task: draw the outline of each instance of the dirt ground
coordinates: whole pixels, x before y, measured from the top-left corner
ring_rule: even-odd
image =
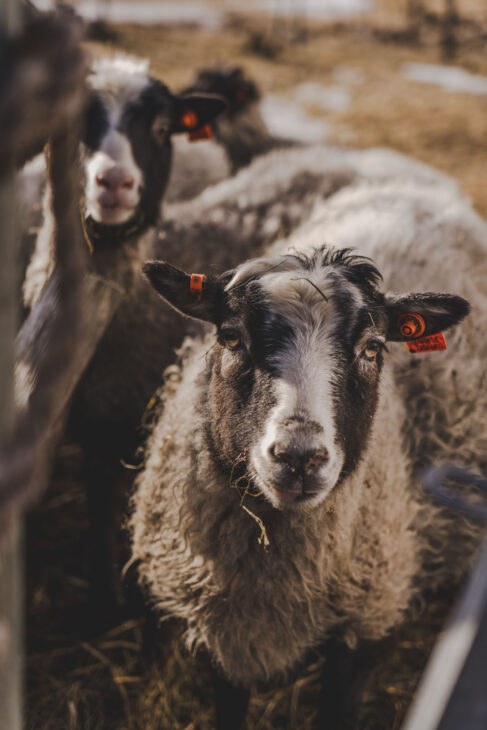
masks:
[[[219,61],[242,65],[265,92],[293,99],[295,85],[312,80],[327,85],[336,84],[337,69],[358,69],[360,81],[350,86],[351,104],[342,111],[325,111],[316,105],[308,105],[307,111],[330,122],[333,130],[329,141],[356,147],[388,146],[431,164],[455,177],[480,213],[487,216],[487,96],[445,92],[437,86],[406,81],[400,71],[405,62],[441,63],[441,30],[435,13],[443,6],[440,2],[427,5],[433,14],[421,20],[416,30],[406,23],[405,3],[383,0],[364,18],[328,24],[306,21],[279,21],[254,14],[234,17],[222,30],[192,30],[189,43],[187,27],[125,25],[115,28],[111,41],[90,40],[86,45],[93,54],[121,51],[150,58],[153,71],[175,90],[190,82],[195,70]],[[179,640],[180,627],[172,623],[162,627],[150,657],[142,651],[145,619],[137,611],[104,634],[86,639],[89,550],[85,492],[80,476],[83,455],[76,444],[64,443],[58,450],[54,475],[44,500],[29,519],[27,534],[27,691],[26,728],[32,730],[210,730],[214,727],[211,684],[207,667],[184,651]],[[364,699],[360,730],[398,730],[429,653],[454,600],[453,595],[432,599],[420,616],[398,630]],[[285,688],[253,694],[247,730],[309,729],[313,718],[319,666],[313,663]],[[459,3],[460,12],[469,19],[457,30],[461,43],[454,63],[473,73],[487,75],[487,10],[481,0]]]

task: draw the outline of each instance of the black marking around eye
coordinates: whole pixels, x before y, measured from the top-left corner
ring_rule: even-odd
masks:
[[[109,119],[107,110],[100,96],[95,93],[91,93],[85,113],[85,124],[83,140],[87,146],[93,151],[98,149],[102,140],[109,128]]]
[[[273,374],[278,374],[277,363],[280,355],[295,339],[296,333],[292,326],[283,316],[271,309],[267,303],[261,300],[254,303],[247,313],[247,322],[248,330],[252,333],[251,354],[255,364]]]

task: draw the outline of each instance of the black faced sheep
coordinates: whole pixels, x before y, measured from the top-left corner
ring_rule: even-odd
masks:
[[[215,138],[197,145],[192,144],[191,137],[178,137],[174,147],[174,162],[167,197],[168,202],[193,198],[208,186],[224,180],[241,167],[249,164],[253,157],[268,151],[275,145],[260,115],[258,108],[259,93],[256,84],[245,76],[239,67],[222,67],[218,66],[200,71],[192,85],[186,88],[182,93],[213,93],[225,99],[227,105],[225,111],[206,128],[206,136]]]
[[[263,120],[259,109],[260,93],[255,82],[246,76],[243,70],[239,67],[216,66],[199,72],[194,82],[185,89],[185,93],[213,93],[223,97],[227,103],[226,111],[211,123],[216,139],[223,146],[229,159],[233,172],[249,164],[253,158],[277,147],[296,145],[289,140],[283,140],[272,137]]]
[[[139,477],[131,523],[134,559],[139,560],[139,574],[157,608],[185,620],[187,645],[206,649],[230,683],[246,688],[257,681],[283,677],[328,637],[339,637],[351,647],[367,639],[380,640],[404,615],[423,581],[439,583],[459,571],[446,560],[436,562],[451,535],[451,521],[422,498],[412,471],[430,458],[454,458],[472,465],[485,464],[487,453],[483,423],[486,403],[482,388],[486,345],[480,337],[487,314],[486,271],[487,227],[453,190],[397,182],[346,190],[326,202],[314,221],[291,240],[308,255],[287,253],[288,242],[277,243],[268,258],[251,261],[219,277],[193,278],[165,263],[150,263],[145,270],[155,288],[180,312],[216,324],[217,335],[189,341],[183,349],[179,383],[168,382],[163,397],[164,409],[147,448],[146,470]],[[463,293],[474,304],[474,315],[454,331],[449,352],[411,355],[403,343],[417,340],[422,347],[439,347],[435,334],[461,321],[470,309],[465,299],[448,294],[385,294],[378,288],[380,273],[370,262],[340,249],[312,248],[326,238],[375,256],[388,288],[416,291],[432,287]],[[326,688],[319,716],[320,727],[346,727],[338,720],[349,699],[331,684]],[[247,696],[233,692],[217,711],[218,728],[237,728],[243,715]],[[469,546],[456,541],[457,561],[465,567]],[[327,681],[331,682],[336,669],[328,663]]]

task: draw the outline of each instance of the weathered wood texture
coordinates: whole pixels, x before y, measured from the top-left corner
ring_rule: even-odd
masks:
[[[22,726],[22,636],[21,595],[22,567],[20,521],[13,529],[13,537],[8,551],[0,562],[0,730],[19,730]],[[16,275],[17,229],[15,215],[15,186],[13,167],[5,172],[0,182],[0,271],[0,445],[6,441],[12,429],[14,412],[13,401],[13,371],[17,305],[16,300]],[[15,0],[6,0],[0,6],[0,33],[4,39],[20,31],[20,3]]]

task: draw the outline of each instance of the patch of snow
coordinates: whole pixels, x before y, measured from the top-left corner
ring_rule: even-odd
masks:
[[[454,92],[467,93],[477,95],[483,95],[487,94],[487,78],[469,73],[463,69],[456,67],[431,64],[411,63],[405,63],[402,68],[402,73],[404,77],[410,80],[425,83],[435,84],[440,86],[447,91]]]
[[[335,83],[341,85],[359,85],[365,82],[365,74],[360,68],[339,66],[334,69],[332,76]]]
[[[116,0],[99,1],[95,0],[83,0],[75,5],[78,15],[89,21],[98,20],[105,20],[112,23],[134,23],[146,25],[159,23],[170,24],[194,24],[200,27],[211,29],[216,29],[222,26],[224,16],[222,12],[203,3],[157,2],[144,1],[138,2],[123,2]],[[44,0],[36,0],[41,3]]]
[[[245,3],[248,9],[251,5],[274,15],[288,17],[304,17],[328,20],[343,17],[347,17],[370,11],[373,6],[372,0],[254,0],[254,3]],[[244,5],[240,2],[235,2],[234,5]]]
[[[264,122],[273,136],[282,137],[304,142],[315,143],[323,141],[330,134],[330,125],[324,120],[308,116],[298,104],[273,95],[267,95],[260,103],[260,109]]]
[[[295,91],[296,97],[300,102],[317,105],[326,110],[331,111],[341,112],[346,110],[350,104],[351,100],[351,94],[348,88],[340,86],[325,86],[317,82],[309,82],[298,85]]]

